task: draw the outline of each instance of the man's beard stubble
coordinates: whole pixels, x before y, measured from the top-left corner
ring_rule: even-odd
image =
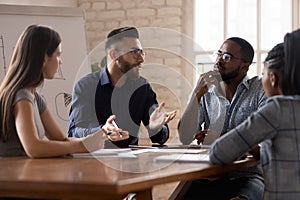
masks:
[[[135,79],[139,78],[140,74],[139,76],[139,70],[137,65],[133,65],[126,61],[121,57],[119,57],[118,60],[117,64],[120,71],[129,79]]]
[[[239,67],[235,69],[235,70],[225,74],[220,74],[223,81],[226,82],[231,80],[235,78],[239,75],[239,71],[241,66],[239,66]]]

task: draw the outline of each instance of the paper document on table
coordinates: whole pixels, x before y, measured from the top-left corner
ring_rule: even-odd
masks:
[[[119,149],[100,149],[96,151],[88,153],[76,153],[72,154],[71,153],[72,157],[96,157],[109,156],[130,157],[130,155],[131,155],[135,157],[132,153],[131,149],[129,148],[121,148]]]
[[[210,149],[211,145],[206,145],[200,144],[202,145],[166,145],[161,147],[155,146],[148,146],[134,145],[130,145],[128,146],[134,150],[139,149]]]
[[[165,149],[159,149],[158,152],[165,153],[176,153],[191,154],[197,154],[202,153],[208,150],[206,149],[172,149],[169,148]]]
[[[132,151],[133,154],[138,154],[150,152],[167,153],[174,153],[191,154],[197,154],[202,153],[208,150],[206,149],[177,149],[163,148],[161,149],[141,149]]]
[[[211,146],[210,145],[206,145],[200,144],[202,145],[189,144],[191,145],[169,145],[165,147],[161,148],[164,149],[210,149]]]
[[[209,155],[207,154],[171,154],[169,155],[165,155],[156,157],[155,160],[156,161],[166,161],[183,162],[209,162]]]

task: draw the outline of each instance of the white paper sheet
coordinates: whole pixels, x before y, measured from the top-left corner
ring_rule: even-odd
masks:
[[[171,154],[169,155],[165,155],[156,157],[155,160],[156,161],[166,161],[183,162],[209,162],[209,155],[207,154]]]
[[[137,157],[133,155],[131,149],[129,148],[121,148],[119,149],[100,149],[96,151],[88,153],[79,153],[71,154],[72,157],[108,157],[106,156],[113,157],[111,156],[120,157]]]

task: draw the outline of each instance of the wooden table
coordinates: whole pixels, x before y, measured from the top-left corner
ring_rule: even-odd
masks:
[[[184,181],[196,178],[212,178],[219,177],[230,171],[242,168],[256,165],[258,161],[254,159],[249,159],[237,162],[232,165],[225,166],[211,165],[207,163],[164,163],[152,161],[155,153],[140,154],[137,158],[125,158],[107,157],[100,160],[93,158],[72,158],[68,157],[41,159],[31,159],[24,157],[4,158],[0,158],[0,197],[23,197],[32,198],[55,199],[121,199],[129,193],[133,192],[137,192],[137,199],[152,199],[152,188],[156,185],[179,181]]]

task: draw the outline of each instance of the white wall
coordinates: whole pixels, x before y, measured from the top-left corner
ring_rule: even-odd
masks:
[[[87,48],[84,16],[81,8],[60,7],[21,5],[0,5],[0,57],[0,83],[5,73],[4,69],[8,68],[14,46],[23,30],[29,25],[34,24],[40,24],[53,27],[62,36],[62,44],[63,52],[62,57],[63,63],[59,71],[53,80],[46,80],[39,92],[46,98],[47,104],[50,110],[62,129],[66,131],[68,126],[68,117],[69,107],[64,104],[64,93],[71,94],[76,75],[87,55]],[[13,24],[13,26],[9,26],[6,24]]]

